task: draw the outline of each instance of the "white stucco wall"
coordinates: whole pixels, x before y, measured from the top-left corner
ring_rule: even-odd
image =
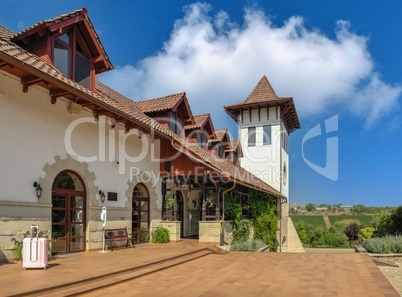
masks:
[[[277,190],[281,192],[281,172],[282,168],[281,163],[281,138],[280,121],[279,116],[280,112],[278,107],[278,119],[275,106],[274,107],[269,108],[269,119],[268,117],[266,108],[261,108],[259,115],[257,109],[252,110],[251,119],[248,111],[243,112],[243,122],[241,119],[241,114],[239,120],[239,135],[244,157],[240,158],[240,162],[241,166],[266,182]],[[271,144],[267,145],[263,144],[263,125],[271,125]],[[256,127],[256,146],[248,146],[248,127]]]
[[[92,112],[83,108],[79,114],[70,114],[67,110],[71,102],[60,97],[53,106],[50,102],[49,91],[38,86],[30,86],[27,93],[23,93],[20,79],[0,71],[0,169],[0,217],[6,218],[19,217],[27,222],[26,231],[33,219],[51,222],[51,189],[54,178],[61,170],[69,169],[74,171],[83,178],[87,193],[87,243],[92,228],[97,228],[101,204],[98,191],[116,192],[118,196],[117,202],[107,201],[103,204],[108,207],[111,221],[120,220],[122,225],[131,228],[131,195],[135,184],[144,180],[151,197],[151,219],[160,219],[161,195],[161,184],[158,178],[160,141],[151,142],[148,135],[143,135],[140,139],[136,130],[132,130],[127,135],[123,125],[119,124],[111,129],[108,118],[100,117],[98,122],[95,121]],[[12,230],[10,223],[0,236],[0,250],[8,244],[2,236],[15,235],[19,230]],[[36,196],[33,184],[37,180],[43,188],[43,195],[39,200]],[[51,228],[48,223],[44,228]],[[149,172],[148,176],[143,172]]]

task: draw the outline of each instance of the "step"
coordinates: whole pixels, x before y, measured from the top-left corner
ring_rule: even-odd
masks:
[[[201,250],[193,251],[188,253],[154,262],[149,263],[144,265],[123,270],[82,280],[75,282],[42,289],[34,291],[18,294],[18,296],[77,296],[82,294],[91,292],[118,284],[143,276],[179,265],[211,254],[214,252],[206,248]]]

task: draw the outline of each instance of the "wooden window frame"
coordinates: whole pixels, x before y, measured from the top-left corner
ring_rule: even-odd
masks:
[[[54,66],[55,61],[55,57],[54,53],[56,40],[71,51],[70,55],[70,64],[69,66],[70,76],[69,78],[76,82],[76,73],[77,55],[83,57],[89,61],[90,68],[89,71],[89,86],[84,86],[91,90],[95,89],[94,88],[95,82],[95,69],[92,56],[91,57],[90,51],[84,39],[76,26],[72,28],[64,29],[61,33],[51,38],[51,45],[52,49],[51,54],[51,59]],[[69,34],[70,32],[68,44],[59,37],[65,34]],[[78,41],[81,47],[83,52],[77,50],[76,45]]]

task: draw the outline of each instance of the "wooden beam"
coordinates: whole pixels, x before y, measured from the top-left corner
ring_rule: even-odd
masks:
[[[258,106],[258,117],[259,121],[261,121],[260,108],[260,106]]]
[[[31,39],[31,36],[27,36],[27,37],[22,38],[22,42],[25,44],[29,43]]]
[[[7,67],[7,66],[12,69],[13,67],[14,69],[14,66],[10,64],[6,63],[8,62],[2,61],[0,59],[0,70],[3,68]]]
[[[57,98],[60,97],[70,94],[71,94],[70,92],[63,89],[56,89],[54,90],[50,90],[49,95],[50,93],[51,100],[51,104],[55,104],[57,102]]]
[[[267,116],[267,120],[269,120],[269,112],[270,108],[269,105],[266,105]]]
[[[90,102],[89,101],[77,98],[76,100],[76,104],[77,103],[83,106],[89,106],[94,104]]]
[[[290,102],[288,102],[287,105],[286,104],[282,111],[282,113],[287,113],[288,110],[292,107],[292,103]]]
[[[23,86],[23,92],[26,93],[28,92],[28,89],[30,85],[36,84],[42,81],[42,79],[35,76],[26,76],[28,77],[23,77],[21,78],[21,82]]]
[[[85,18],[84,17],[83,15],[82,15],[78,15],[80,16],[76,16],[64,21],[59,22],[49,26],[49,31],[52,32],[57,31],[61,28],[63,28],[73,24],[77,23]]]
[[[125,125],[125,130],[127,134],[131,129],[138,128],[138,126],[130,123],[126,124]]]
[[[42,29],[44,30],[39,30],[38,33],[39,36],[42,37],[46,35],[47,31],[46,29]]]
[[[98,110],[94,111],[99,116],[109,116],[107,117],[113,116],[113,113],[109,111],[103,110]]]

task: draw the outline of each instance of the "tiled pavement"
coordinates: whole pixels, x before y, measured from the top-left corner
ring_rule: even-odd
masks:
[[[245,296],[373,296],[400,296],[398,294],[367,254],[351,253],[231,253],[226,255],[210,255],[164,270],[126,282],[84,295],[83,296]],[[73,257],[51,261],[48,270],[21,270],[21,263],[13,264],[1,264],[0,269],[0,296],[10,296],[36,289],[74,281],[153,262],[208,246],[194,241],[184,241],[165,245],[150,245],[104,253],[95,252],[83,253]]]

